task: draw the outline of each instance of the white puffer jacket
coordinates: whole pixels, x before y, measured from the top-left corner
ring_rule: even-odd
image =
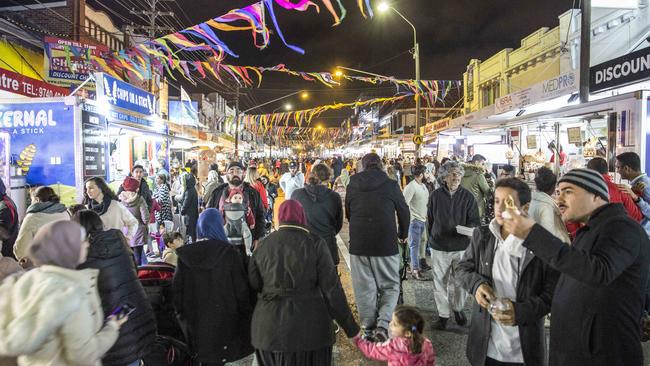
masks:
[[[104,316],[96,286],[99,271],[94,269],[71,270],[60,267],[45,265],[19,276],[9,276],[0,286],[0,356],[18,356],[18,365],[23,366],[101,366],[101,357],[112,347],[118,337],[118,324],[114,321],[108,321],[104,327]]]

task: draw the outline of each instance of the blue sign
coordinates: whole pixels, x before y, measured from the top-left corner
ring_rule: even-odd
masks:
[[[169,120],[182,125],[191,126],[197,127],[199,122],[198,111],[198,102],[194,101],[179,101],[169,100]]]
[[[101,103],[105,102],[112,106],[135,112],[144,115],[152,115],[156,113],[156,103],[154,95],[103,73],[96,73],[97,83],[97,100]]]
[[[0,130],[10,134],[12,164],[20,174],[26,176],[28,185],[44,185],[63,184],[71,187],[75,187],[74,112],[74,107],[66,105],[62,102],[51,102],[49,103],[28,103],[0,104]]]

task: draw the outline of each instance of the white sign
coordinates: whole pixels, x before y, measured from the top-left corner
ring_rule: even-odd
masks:
[[[499,114],[518,109],[522,109],[525,107],[539,102],[549,100],[578,91],[577,78],[574,72],[570,72],[542,82],[535,84],[530,87],[507,95],[499,98],[495,102],[495,112]]]

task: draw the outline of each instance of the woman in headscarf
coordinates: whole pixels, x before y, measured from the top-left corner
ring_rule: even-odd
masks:
[[[250,342],[250,323],[252,311],[251,293],[248,286],[243,258],[234,246],[229,244],[223,227],[223,220],[220,212],[214,208],[207,208],[199,217],[197,227],[198,242],[177,249],[178,263],[173,283],[174,306],[182,323],[187,330],[190,350],[198,355],[198,360],[202,366],[219,365],[241,359],[253,352]]]
[[[336,178],[335,183],[335,187],[342,187],[342,191],[345,192],[349,183],[350,179],[350,175],[348,170],[347,169],[343,169],[342,168],[340,176]]]
[[[139,365],[139,361],[146,355],[147,347],[155,340],[156,328],[155,319],[152,307],[138,278],[133,255],[122,233],[114,229],[104,230],[100,217],[94,212],[90,210],[83,210],[76,213],[72,219],[83,227],[88,235],[89,246],[87,260],[78,267],[79,269],[92,268],[99,270],[97,285],[102,306],[104,316],[108,316],[117,307],[124,304],[128,304],[136,308],[130,316],[130,320],[124,327],[115,345],[102,359],[103,366]]]
[[[130,240],[134,237],[138,228],[138,220],[120,203],[118,198],[101,177],[92,177],[85,182],[84,203],[88,209],[95,211],[101,217],[105,229],[116,229],[125,232],[126,239]]]
[[[82,360],[84,365],[101,366],[100,359],[113,345],[118,338],[120,328],[128,318],[124,317],[120,319],[113,315],[105,319],[97,289],[98,269],[76,270],[77,266],[86,260],[88,249],[85,230],[77,223],[70,221],[57,221],[45,225],[36,234],[28,249],[28,256],[38,267],[20,276],[11,276],[5,279],[0,286],[0,355],[18,356],[18,364],[34,366],[61,365],[78,365]]]
[[[333,319],[343,328],[348,338],[359,334],[359,327],[356,323],[349,307],[326,243],[321,239],[309,232],[304,210],[299,202],[294,200],[286,200],[279,206],[279,230],[272,233],[260,243],[258,249],[254,252],[249,265],[249,279],[252,289],[259,294],[253,317],[252,332],[252,343],[256,350],[256,359],[260,366],[304,365],[319,366],[332,365],[332,349],[335,339]]]
[[[14,253],[19,260],[25,257],[27,247],[32,240],[35,234],[41,227],[50,222],[70,219],[66,206],[60,203],[59,197],[51,187],[43,186],[36,189],[32,195],[32,203],[28,208],[25,216],[22,222],[14,247]]]
[[[156,221],[159,225],[164,223],[164,221],[173,221],[172,201],[170,193],[170,189],[169,185],[167,181],[167,175],[163,174],[158,174],[156,177],[156,187],[154,191],[153,197],[160,206],[160,210],[156,211],[155,214]]]
[[[186,224],[186,238],[190,236],[194,242],[197,239],[196,234],[196,229],[198,217],[198,193],[196,189],[196,179],[193,174],[187,173],[183,176],[185,188],[181,201],[181,205],[180,214],[187,217]]]

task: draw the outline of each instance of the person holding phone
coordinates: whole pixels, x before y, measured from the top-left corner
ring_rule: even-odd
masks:
[[[86,260],[88,249],[85,230],[77,223],[70,221],[57,221],[45,225],[36,234],[28,249],[28,255],[37,267],[21,276],[11,276],[5,279],[0,286],[0,356],[17,356],[19,365],[76,365],[82,359],[86,365],[102,366],[101,358],[113,345],[118,337],[120,329],[129,317],[113,315],[105,319],[97,289],[98,269],[76,270],[77,266]]]

